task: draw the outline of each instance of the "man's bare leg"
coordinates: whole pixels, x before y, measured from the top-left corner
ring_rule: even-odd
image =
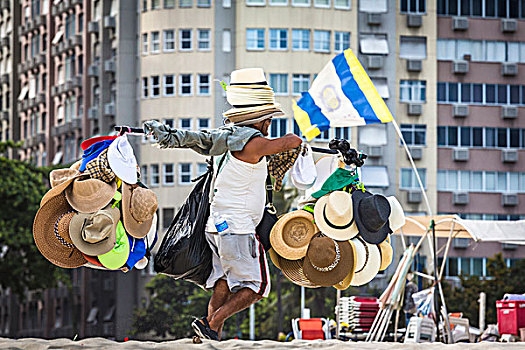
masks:
[[[209,314],[207,318],[209,322],[211,329],[216,331],[221,330],[223,326],[226,319],[239,312],[245,309],[251,305],[262,299],[262,296],[256,293],[250,288],[244,288],[239,291],[235,293],[227,300],[225,304],[219,307],[213,314]]]
[[[224,305],[232,294],[229,289],[226,280],[222,279],[219,279],[214,286],[214,290],[209,302],[208,309],[208,320],[210,317],[210,315],[214,314],[220,307]],[[221,337],[222,329],[222,324],[218,331],[219,338]]]

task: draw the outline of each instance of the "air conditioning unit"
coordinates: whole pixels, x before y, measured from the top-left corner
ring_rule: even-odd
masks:
[[[418,14],[407,14],[407,27],[412,28],[418,28],[422,26],[422,15]]]
[[[71,42],[71,46],[81,46],[82,44],[82,36],[80,35],[75,35],[70,39]]]
[[[367,154],[369,158],[378,158],[383,156],[383,146],[369,146],[368,145],[366,154]]]
[[[502,19],[501,20],[501,31],[504,33],[509,33],[516,32],[518,28],[518,23],[516,19],[504,18]]]
[[[106,61],[105,60],[104,67],[104,71],[107,72],[115,73],[116,71],[116,66],[115,62],[111,59]]]
[[[115,29],[116,25],[116,20],[114,16],[105,16],[104,19],[104,27],[106,28],[110,28]]]
[[[468,22],[468,18],[464,17],[453,17],[452,24],[452,29],[455,31],[463,31],[467,30],[469,26]]]
[[[518,116],[518,108],[517,106],[509,105],[507,106],[502,106],[501,113],[502,120],[503,119],[516,119]]]
[[[501,245],[503,250],[516,250],[518,246],[517,244],[506,243],[502,243]]]
[[[454,192],[453,195],[453,204],[458,205],[465,205],[469,203],[469,193],[467,192]]]
[[[9,82],[9,75],[8,73],[4,73],[3,75],[2,73],[0,80],[2,84],[8,84]]]
[[[469,246],[470,240],[467,238],[453,238],[453,247],[459,249],[465,249]]]
[[[457,105],[453,105],[453,116],[455,117],[459,117],[464,118],[462,117],[467,117],[469,113],[469,107],[468,105],[456,104]]]
[[[407,71],[412,72],[421,72],[422,70],[422,60],[418,60],[411,59],[407,60]]]
[[[502,193],[502,197],[501,202],[502,206],[516,206],[520,203],[519,202],[518,194],[512,193]]]
[[[371,56],[367,56],[367,65],[368,69],[379,69],[383,67],[384,61],[384,57],[375,55],[374,56],[370,55]]]
[[[422,147],[409,147],[410,152],[412,156],[413,160],[420,160],[422,159],[423,149]],[[408,154],[407,157],[408,159]]]
[[[456,161],[468,161],[469,159],[469,149],[467,148],[457,148],[453,149],[453,160]]]
[[[501,75],[504,76],[516,76],[518,73],[518,65],[517,63],[509,62],[503,62],[501,65]]]
[[[466,74],[469,70],[469,65],[468,61],[463,60],[453,61],[453,73],[458,74]]]
[[[0,4],[1,4],[0,6],[0,10],[8,9],[9,11],[10,7],[10,0],[2,0]]]
[[[422,114],[422,106],[424,106],[420,103],[408,103],[407,106],[407,114],[413,116],[418,116]]]
[[[111,103],[106,103],[104,106],[104,115],[109,116],[114,116],[115,114],[115,105],[112,101]]]
[[[422,201],[422,194],[420,190],[409,190],[407,193],[407,202],[410,203],[421,203]]]
[[[88,119],[98,119],[98,108],[96,107],[90,107],[88,111]]]
[[[98,34],[99,30],[99,25],[98,21],[90,21],[88,24],[88,32],[91,33]]]
[[[88,76],[93,77],[98,77],[99,73],[98,66],[96,65],[92,65],[88,67]]]
[[[368,25],[380,25],[382,22],[382,18],[380,13],[368,13],[367,16],[367,21]]]
[[[501,161],[505,163],[516,163],[518,160],[519,155],[517,149],[503,149],[501,155]]]

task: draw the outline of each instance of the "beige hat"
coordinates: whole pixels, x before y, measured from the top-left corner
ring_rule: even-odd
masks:
[[[306,254],[311,238],[319,231],[317,227],[313,222],[313,214],[302,210],[296,210],[282,215],[273,227],[270,233],[270,242],[272,247],[278,255],[286,259],[295,260],[303,258]]]
[[[389,225],[392,232],[396,232],[399,229],[405,225],[405,217],[403,209],[397,198],[393,196],[386,197],[386,198],[390,204],[391,210],[389,217]]]
[[[321,232],[333,239],[341,241],[346,241],[353,238],[359,233],[354,219],[352,198],[349,192],[342,191],[335,191],[320,198],[315,205],[314,210],[315,221]]]
[[[87,179],[75,179],[70,187],[67,188],[65,192],[67,200],[74,209],[82,213],[92,213],[107,206],[113,198],[117,190],[117,186],[115,182],[109,184],[97,179],[85,178]]]
[[[128,234],[136,238],[142,238],[146,236],[150,230],[154,215],[158,207],[157,195],[149,189],[143,188],[138,186],[134,187],[124,182],[122,184],[122,200],[121,207],[124,227]]]
[[[377,274],[381,265],[381,254],[377,245],[368,243],[361,238],[361,236],[358,236],[351,240],[354,242],[356,257],[356,268],[354,276],[350,285],[353,286],[361,286],[370,282]]]
[[[379,271],[382,271],[386,269],[391,263],[393,259],[393,250],[391,244],[386,240],[377,245],[379,247],[381,254],[381,265]]]
[[[278,255],[273,248],[270,248],[268,251],[268,253],[272,262],[276,267],[280,269],[279,262],[279,257]]]
[[[78,170],[67,168],[62,169],[57,169],[50,172],[50,183],[52,188],[44,195],[40,203],[40,206],[43,206],[48,200],[57,195],[63,192],[71,183],[74,180],[82,175]]]
[[[303,287],[312,288],[316,288],[321,287],[308,279],[305,274],[303,268],[304,259],[294,260],[289,260],[282,257],[278,256],[278,263],[283,274],[293,283]]]
[[[83,253],[92,256],[96,256],[104,254],[112,250],[116,243],[116,228],[117,224],[120,219],[120,212],[118,208],[111,208],[111,205],[94,213],[88,214],[79,213],[73,217],[70,223],[69,230],[70,237],[76,247]]]

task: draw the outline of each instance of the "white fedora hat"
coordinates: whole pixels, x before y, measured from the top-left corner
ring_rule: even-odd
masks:
[[[115,139],[108,148],[108,158],[109,164],[114,173],[122,180],[129,184],[137,184],[137,163],[132,146],[129,142],[126,135],[123,135]]]
[[[267,83],[263,68],[246,68],[242,69],[232,71],[230,78],[230,85],[267,85]]]
[[[317,201],[317,199],[311,196],[315,192],[319,191],[326,180],[339,166],[339,160],[338,156],[334,155],[324,155],[318,159],[315,163],[316,175],[316,179],[313,185],[305,191],[304,197],[299,198],[298,202],[299,208],[309,203]]]
[[[354,243],[356,254],[356,269],[350,286],[361,286],[371,281],[376,276],[380,269],[381,265],[381,255],[379,247],[374,244],[370,244],[365,241],[359,236],[352,239]]]
[[[348,192],[342,191],[334,191],[327,195],[321,197],[315,205],[314,210],[314,218],[319,230],[327,236],[335,240],[346,241],[355,237],[359,232],[354,219],[352,197]]]
[[[396,232],[397,230],[405,225],[405,215],[402,207],[397,198],[393,196],[388,196],[390,197],[386,197],[389,203],[390,203],[391,211],[389,218],[389,222],[390,228],[392,232]]]

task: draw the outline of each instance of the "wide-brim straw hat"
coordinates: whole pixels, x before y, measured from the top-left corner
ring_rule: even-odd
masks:
[[[260,106],[241,108],[232,108],[227,111],[223,113],[223,117],[230,123],[239,123],[257,119],[266,116],[270,116],[274,117],[283,116],[284,114],[279,103],[271,104]]]
[[[125,264],[128,259],[130,252],[130,243],[127,235],[121,221],[119,221],[117,225],[117,236],[116,243],[112,250],[107,253],[98,256],[100,263],[105,267],[111,270],[116,270],[121,268]]]
[[[129,184],[137,184],[137,161],[135,157],[133,149],[126,135],[124,135],[115,139],[108,148],[108,161],[111,168],[116,175],[123,181]]]
[[[356,255],[356,268],[353,279],[350,284],[352,286],[361,286],[370,282],[378,273],[381,265],[381,254],[378,246],[374,244],[370,244],[363,240],[361,236],[358,236],[353,239]]]
[[[367,191],[355,190],[352,194],[353,208],[356,225],[362,238],[367,242],[371,244],[378,244],[385,240],[388,235],[392,230],[390,229],[388,221],[391,211],[390,203],[385,196],[378,194],[373,194]]]
[[[136,238],[142,238],[146,236],[150,230],[152,225],[154,215],[158,207],[158,201],[155,193],[149,189],[131,186],[123,181],[122,188],[122,200],[121,204],[122,216],[122,220],[127,233]]]
[[[335,191],[322,197],[317,201],[314,207],[314,213],[315,221],[320,231],[330,238],[340,241],[346,241],[355,237],[359,232],[355,222],[352,198],[349,192],[342,191]]]
[[[333,285],[333,287],[339,290],[344,290],[348,289],[354,276],[355,272],[355,268],[356,266],[354,262],[353,269],[349,270],[347,275],[342,281],[338,283]],[[349,244],[351,245],[354,257],[356,256],[356,252],[354,243],[352,240],[348,240]]]
[[[279,256],[272,247],[268,251],[268,255],[269,255],[272,262],[276,267],[280,269],[279,260]]]
[[[390,243],[386,240],[385,240],[378,245],[381,255],[381,265],[379,271],[384,271],[391,263],[393,259],[393,249]]]
[[[399,229],[404,226],[406,221],[404,212],[402,207],[397,198],[393,196],[388,196],[390,197],[386,197],[389,203],[390,203],[391,211],[389,218],[389,226],[392,232],[396,232]]]
[[[343,242],[334,240],[329,237],[316,236],[312,240],[309,246],[308,251],[304,259],[303,269],[305,274],[309,280],[316,284],[324,287],[328,287],[343,281],[350,271],[355,270],[355,260],[354,251],[348,240]]]
[[[82,176],[82,175],[77,169],[66,168],[62,169],[57,169],[50,172],[50,183],[52,188],[44,195],[40,202],[40,206],[42,206],[50,199],[56,196],[61,193],[76,179]]]
[[[303,269],[304,258],[297,260],[289,260],[282,257],[278,256],[278,263],[281,270],[284,275],[293,283],[303,287],[312,288],[317,288],[321,286],[316,284],[309,280],[306,276]]]
[[[278,255],[289,260],[295,260],[305,257],[311,238],[319,231],[317,227],[313,222],[314,217],[311,213],[301,210],[296,210],[282,215],[273,227],[270,233],[270,242],[272,247]]]
[[[97,211],[102,208],[106,207],[112,200],[117,190],[116,181],[109,184],[101,180],[88,178],[76,178],[73,182],[65,191],[66,198],[71,206],[77,211],[83,213],[92,213]]]
[[[74,214],[73,208],[68,203],[63,193],[61,193],[50,198],[38,211],[35,217],[33,225],[33,234],[36,246],[43,256],[53,264],[65,268],[75,268],[84,265],[87,261],[82,254],[73,244],[69,235],[69,223]]]

